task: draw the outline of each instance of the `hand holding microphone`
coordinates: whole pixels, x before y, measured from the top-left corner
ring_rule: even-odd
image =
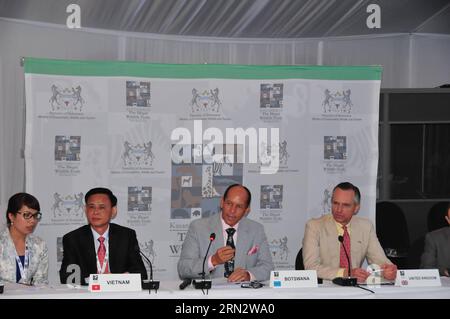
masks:
[[[216,266],[220,264],[223,264],[228,261],[234,258],[235,253],[235,249],[229,246],[225,246],[218,249],[215,254],[211,257],[211,261],[214,266]]]

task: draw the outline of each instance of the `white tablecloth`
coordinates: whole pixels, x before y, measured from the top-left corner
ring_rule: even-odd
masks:
[[[409,299],[413,298],[438,299],[450,299],[450,278],[441,277],[442,287],[418,287],[414,288],[408,287],[382,286],[375,288],[370,288],[376,293],[372,293],[356,287],[345,287],[337,286],[326,280],[317,288],[271,288],[267,285],[260,289],[243,288],[235,284],[226,285],[220,284],[214,285],[207,295],[203,294],[201,290],[197,290],[190,286],[183,290],[179,290],[180,281],[163,281],[157,293],[145,291],[133,292],[105,292],[99,293],[89,292],[87,287],[71,288],[65,285],[33,286],[34,287],[5,283],[4,293],[0,295],[0,299],[126,299],[241,299],[339,299],[343,298],[348,299]]]

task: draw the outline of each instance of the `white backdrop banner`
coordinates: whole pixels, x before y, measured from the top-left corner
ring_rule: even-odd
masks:
[[[331,189],[339,182],[349,181],[360,187],[362,194],[361,215],[374,220],[375,211],[378,152],[378,113],[381,66],[282,66],[149,64],[129,62],[51,60],[28,58],[25,62],[26,108],[26,189],[40,200],[43,217],[36,231],[48,243],[50,260],[49,279],[56,284],[62,256],[62,235],[85,224],[84,195],[91,187],[109,187],[118,197],[118,215],[113,222],[135,229],[142,250],[153,262],[155,279],[178,279],[176,267],[184,237],[190,222],[219,212],[219,199],[226,187],[233,183],[244,183],[252,191],[251,218],[264,224],[276,269],[294,269],[295,258],[300,248],[306,221],[330,212]]]

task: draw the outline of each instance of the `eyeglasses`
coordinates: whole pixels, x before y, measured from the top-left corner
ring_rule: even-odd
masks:
[[[29,220],[29,219],[33,218],[37,221],[39,222],[40,221],[42,217],[42,213],[40,212],[33,213],[29,212],[22,212],[18,211],[17,213],[22,215],[25,220]]]

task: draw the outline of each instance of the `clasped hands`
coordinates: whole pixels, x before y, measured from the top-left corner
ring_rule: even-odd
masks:
[[[380,270],[382,270],[382,274],[385,279],[388,280],[394,280],[396,277],[397,270],[397,266],[393,264],[383,264],[380,266]],[[351,276],[357,278],[357,283],[361,283],[365,282],[370,275],[370,272],[367,271],[361,268],[355,268],[351,270]],[[348,275],[348,271],[346,270],[344,275]]]

